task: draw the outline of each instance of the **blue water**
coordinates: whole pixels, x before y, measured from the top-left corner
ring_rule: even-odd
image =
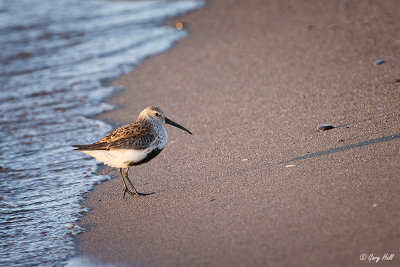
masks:
[[[195,1],[133,1],[69,0],[0,0],[0,186],[0,266],[43,266],[64,265],[75,253],[73,235],[82,231],[76,224],[77,220],[88,211],[82,204],[82,194],[92,189],[94,185],[108,178],[96,174],[96,162],[71,149],[72,144],[93,142],[112,130],[110,126],[92,117],[113,107],[103,101],[119,88],[105,86],[103,81],[109,81],[129,71],[146,57],[165,51],[175,42],[186,35],[186,31],[159,25],[166,19],[202,7],[205,2]]]

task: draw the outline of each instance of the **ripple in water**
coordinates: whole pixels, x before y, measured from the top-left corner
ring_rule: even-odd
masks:
[[[80,153],[73,153],[71,144],[88,143],[98,139],[111,130],[110,125],[89,118],[113,107],[101,101],[113,94],[116,88],[104,86],[101,81],[110,80],[130,70],[146,57],[165,51],[176,41],[185,36],[186,32],[159,25],[163,20],[202,7],[205,3],[198,1],[186,1],[170,2],[162,1],[117,2],[69,0],[19,0],[0,0],[0,83],[1,87],[0,104],[0,228],[1,266],[52,265],[63,265],[74,253],[73,235],[82,231],[74,224],[87,210],[81,204],[82,194],[107,177],[96,175],[96,162]]]

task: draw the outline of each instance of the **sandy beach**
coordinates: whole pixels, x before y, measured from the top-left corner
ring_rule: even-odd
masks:
[[[92,209],[79,224],[90,231],[78,236],[78,249],[81,254],[99,263],[132,266],[368,266],[379,257],[379,265],[399,266],[400,262],[400,107],[400,48],[400,6],[397,1],[333,1],[329,0],[235,1],[209,0],[205,8],[169,22],[170,26],[181,20],[190,34],[165,53],[149,58],[130,73],[117,79],[113,84],[127,87],[108,101],[119,108],[103,114],[100,118],[116,127],[135,120],[142,109],[152,104],[161,107],[168,117],[192,131],[192,136],[171,126],[166,126],[169,136],[167,148],[149,163],[129,170],[131,179],[140,192],[158,192],[146,197],[122,197],[122,184],[116,169],[105,167],[101,171],[115,178],[98,186],[88,194],[85,204]],[[323,132],[315,131],[319,124],[332,124],[336,128]],[[372,64],[379,59],[385,60],[384,64]]]

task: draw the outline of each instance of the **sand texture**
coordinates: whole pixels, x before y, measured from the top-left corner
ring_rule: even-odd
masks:
[[[91,230],[78,237],[78,249],[85,256],[95,258],[98,262],[135,266],[366,266],[373,263],[359,260],[362,253],[381,257],[379,265],[400,266],[400,83],[395,83],[400,77],[400,6],[397,0],[375,1],[290,0],[268,1],[232,1],[210,0],[205,8],[170,22],[182,21],[190,34],[165,53],[148,59],[131,73],[114,82],[127,88],[109,101],[119,107],[100,116],[115,127],[135,120],[140,111],[147,106],[154,105],[161,107],[168,117],[192,131],[193,136],[166,124],[169,140],[165,150],[151,162],[129,170],[131,179],[139,191],[158,193],[144,197],[122,197],[122,184],[116,169],[106,168],[102,171],[116,178],[98,186],[84,203],[93,209],[80,224]],[[324,132],[316,132],[317,125],[329,123],[337,127]],[[383,260],[384,253],[395,254],[392,260]],[[384,59],[386,63],[373,65],[377,59]]]

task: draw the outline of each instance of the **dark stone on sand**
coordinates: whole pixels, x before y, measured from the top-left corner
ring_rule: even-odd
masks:
[[[379,60],[375,60],[373,63],[374,65],[378,65],[383,64],[386,62],[384,59],[377,59]]]
[[[317,128],[317,131],[320,132],[321,132],[335,128],[334,127],[334,126],[330,124],[321,124],[323,125],[319,125]]]

